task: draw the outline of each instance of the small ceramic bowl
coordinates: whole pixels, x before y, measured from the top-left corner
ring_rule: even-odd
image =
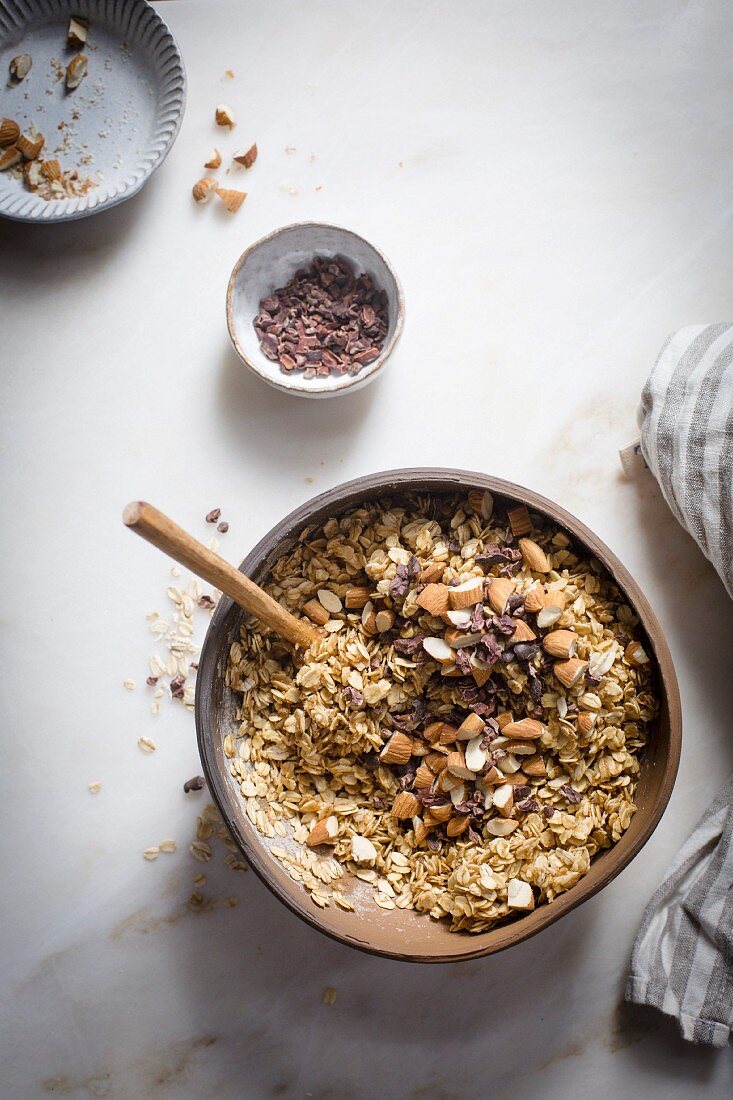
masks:
[[[326,224],[307,222],[283,227],[257,241],[244,252],[235,265],[228,284],[226,307],[228,330],[235,350],[246,366],[270,385],[286,393],[312,398],[331,397],[360,389],[372,381],[383,371],[402,330],[404,315],[404,299],[400,283],[390,263],[382,253],[358,234],[346,229]],[[261,300],[288,282],[298,269],[308,266],[316,257],[344,257],[358,274],[368,273],[377,289],[386,291],[388,306],[388,330],[380,355],[354,375],[333,375],[304,379],[302,370],[289,374],[263,354],[253,324]]]

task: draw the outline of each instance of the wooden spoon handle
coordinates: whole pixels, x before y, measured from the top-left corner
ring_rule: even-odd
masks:
[[[306,648],[321,637],[316,629],[304,619],[297,619],[250,579],[201,543],[150,504],[139,501],[128,504],[123,513],[123,521],[129,528],[201,578],[210,583],[230,597],[239,605],[280,636]]]

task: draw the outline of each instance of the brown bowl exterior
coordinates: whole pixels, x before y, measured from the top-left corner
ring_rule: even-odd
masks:
[[[305,525],[317,524],[363,501],[410,492],[446,495],[477,488],[490,490],[499,503],[505,498],[521,502],[563,529],[606,567],[639,617],[656,661],[660,712],[652,727],[650,741],[644,756],[636,796],[638,809],[621,841],[592,860],[589,872],[574,886],[551,903],[481,934],[451,933],[446,924],[409,910],[383,910],[370,901],[351,914],[332,907],[323,910],[313,903],[303,888],[291,879],[267,848],[246,816],[223,754],[223,738],[231,727],[235,699],[225,686],[224,675],[230,644],[237,636],[242,613],[228,598],[222,598],[211,621],[200,658],[196,696],[196,723],[200,754],[209,789],[242,852],[261,879],[293,912],[322,932],[353,947],[394,959],[425,962],[454,962],[492,954],[532,937],[602,889],[630,863],[653,833],[669,801],[678,768],[681,745],[681,714],[678,688],[669,649],[660,626],[641,590],[615,555],[580,521],[551,501],[527,489],[487,475],[450,469],[412,469],[382,472],[342,484],[310,500],[281,521],[253,549],[239,568],[256,581],[263,583],[275,561],[291,546]]]

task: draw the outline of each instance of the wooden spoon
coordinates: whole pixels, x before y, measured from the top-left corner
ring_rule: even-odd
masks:
[[[125,525],[201,578],[213,585],[231,598],[241,607],[283,638],[305,648],[322,638],[320,634],[307,620],[296,618],[250,579],[218,555],[199,542],[156,508],[145,502],[139,501],[128,504],[123,513],[123,521]]]

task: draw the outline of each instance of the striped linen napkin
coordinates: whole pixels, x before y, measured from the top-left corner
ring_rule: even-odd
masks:
[[[625,999],[650,1005],[677,1019],[684,1039],[717,1047],[727,1046],[733,1026],[733,780],[732,776],[696,827],[647,906],[634,945]],[[642,453],[672,511],[717,569],[729,594],[733,598],[733,323],[687,327],[673,334],[665,344],[643,392],[639,413]]]

